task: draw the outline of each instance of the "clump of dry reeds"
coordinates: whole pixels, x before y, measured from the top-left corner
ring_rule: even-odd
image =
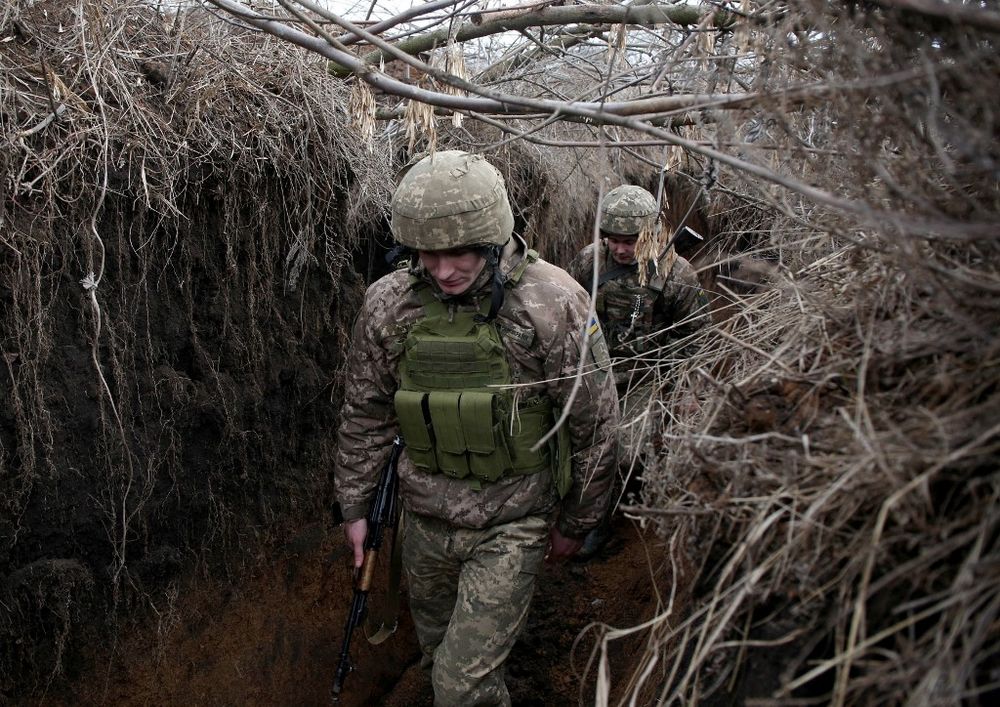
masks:
[[[998,74],[995,30],[876,3],[869,7],[823,3],[788,9],[772,30],[754,30],[757,51],[768,57],[768,75],[755,77],[757,88],[777,96],[742,125],[729,113],[704,129],[719,144],[756,132],[740,149],[782,174],[796,174],[843,202],[802,199],[724,168],[711,189],[714,256],[767,259],[771,284],[746,297],[711,330],[662,352],[656,364],[664,395],[650,407],[661,431],[648,450],[642,499],[624,512],[658,528],[670,548],[682,544],[700,568],[691,595],[690,607],[665,606],[649,623],[631,630],[647,637],[646,650],[630,674],[604,684],[598,704],[614,693],[642,704],[748,703],[757,704],[973,704],[998,687],[994,658],[1000,645],[1000,514],[1000,375],[996,333],[1000,328],[1000,149],[994,100],[977,76]],[[777,99],[784,84],[814,79],[823,102],[789,110]],[[699,411],[675,404],[692,390],[702,399]],[[686,167],[696,179],[708,165],[694,160]]]

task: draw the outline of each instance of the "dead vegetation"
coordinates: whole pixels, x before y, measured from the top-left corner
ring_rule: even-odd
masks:
[[[772,28],[756,28],[752,41],[767,62],[767,74],[744,77],[770,92],[804,78],[820,80],[827,89],[823,102],[790,112],[778,101],[760,106],[741,123],[726,113],[700,133],[714,143],[737,143],[744,156],[853,202],[853,214],[788,194],[723,166],[711,190],[710,241],[694,259],[705,268],[737,256],[766,262],[772,286],[745,298],[700,343],[700,353],[685,360],[666,350],[652,369],[663,381],[664,401],[649,410],[663,430],[654,465],[647,466],[643,501],[624,510],[687,544],[687,556],[702,561],[694,604],[686,614],[665,607],[645,631],[649,641],[624,690],[641,704],[978,704],[996,695],[1000,597],[998,534],[1000,375],[996,333],[1000,324],[1000,216],[998,118],[982,79],[998,75],[995,34],[901,10],[818,4],[789,13]],[[691,388],[701,392],[698,412],[676,405]],[[680,168],[704,180],[705,161]]]
[[[507,175],[520,227],[545,257],[560,264],[590,238],[598,192],[625,180],[663,191],[668,223],[694,227],[706,240],[687,245],[716,301],[716,324],[690,356],[672,348],[647,361],[663,392],[646,413],[659,431],[647,453],[643,497],[622,510],[660,531],[664,564],[698,571],[662,573],[686,584],[656,588],[662,605],[648,623],[603,633],[603,642],[643,639],[631,670],[601,672],[590,700],[598,704],[976,704],[1000,686],[998,511],[1000,147],[995,103],[997,10],[990,4],[880,2],[704,3],[688,22],[625,30],[598,24],[524,30],[496,62],[466,56],[467,83],[424,77],[422,87],[454,98],[508,92],[538,102],[659,100],[651,114],[559,112],[528,102],[509,115],[462,108],[463,124],[438,107],[436,143],[488,152]],[[384,82],[373,97],[323,75],[311,56],[199,10],[162,18],[146,4],[16,2],[0,11],[0,166],[4,175],[0,233],[0,284],[4,401],[0,403],[3,564],[0,687],[36,695],[63,677],[80,633],[150,607],[168,622],[180,567],[224,556],[233,562],[300,518],[321,513],[328,435],[335,413],[335,372],[357,289],[349,248],[381,230],[396,149],[407,145],[406,125],[368,119],[406,114]],[[721,6],[731,15],[724,24],[710,14]],[[412,130],[417,151],[430,134]],[[591,669],[603,670],[601,640]]]

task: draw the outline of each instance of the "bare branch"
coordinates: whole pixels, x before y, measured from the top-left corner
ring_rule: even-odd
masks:
[[[994,32],[1000,32],[1000,13],[995,12],[958,2],[943,2],[939,0],[876,0],[877,5],[947,21],[956,25],[974,27],[978,29]]]
[[[323,40],[262,16],[233,0],[207,0],[257,28],[330,59],[348,68],[373,87],[387,93],[439,107],[490,114],[516,114],[541,113],[587,119],[595,123],[613,125],[649,135],[794,192],[816,203],[858,216],[869,223],[962,241],[993,237],[996,225],[989,222],[957,224],[951,221],[934,221],[897,212],[884,212],[859,201],[843,198],[793,177],[679,136],[652,123],[650,119],[669,111],[708,107],[717,102],[730,107],[751,106],[754,98],[763,98],[765,94],[723,94],[663,96],[624,102],[582,102],[541,99],[496,92],[433,68],[348,21],[333,15],[335,22],[399,59],[445,83],[475,95],[461,96],[426,89],[397,80],[373,68],[354,55],[331,46]],[[787,105],[797,96],[800,100],[820,96],[840,87],[827,83],[788,90],[783,97]],[[885,80],[897,81],[913,72],[898,72]],[[304,6],[311,4],[305,0],[298,0]]]
[[[398,25],[434,11],[456,5],[467,0],[438,0],[434,2],[429,2],[414,6],[405,11],[367,27],[368,31],[374,34],[378,34]],[[361,38],[352,33],[346,33],[337,38],[344,45],[349,46],[360,42]],[[317,13],[325,17],[329,13],[324,9],[316,9]]]
[[[699,8],[685,5],[668,6],[658,5],[632,6],[608,5],[583,5],[563,7],[545,7],[538,9],[531,9],[512,15],[508,11],[500,13],[482,13],[474,16],[471,22],[462,26],[455,34],[455,41],[462,42],[500,33],[547,26],[627,24],[650,26],[669,24],[684,26],[696,26],[704,17]],[[410,38],[395,45],[397,49],[411,55],[421,53],[443,45],[448,41],[449,34],[447,30],[438,30]],[[364,55],[363,61],[369,64],[392,61],[394,57],[381,50]],[[722,27],[732,22],[732,16],[721,11],[715,13],[715,26]],[[331,66],[331,71],[337,74],[350,73],[347,67]],[[587,34],[587,29],[580,27],[579,32]]]

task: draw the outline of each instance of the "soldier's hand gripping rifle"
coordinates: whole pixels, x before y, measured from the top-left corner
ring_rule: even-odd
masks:
[[[349,651],[353,631],[365,618],[368,595],[372,585],[377,557],[387,528],[395,528],[398,514],[397,490],[398,486],[397,465],[403,446],[402,438],[396,436],[389,458],[381,474],[374,499],[367,515],[367,532],[363,546],[364,552],[363,565],[355,572],[353,599],[347,618],[339,662],[335,675],[332,688],[333,701],[337,701],[347,675],[352,668]]]

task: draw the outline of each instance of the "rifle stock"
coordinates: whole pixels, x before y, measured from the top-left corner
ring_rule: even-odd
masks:
[[[355,574],[353,597],[345,627],[338,665],[333,679],[332,692],[334,701],[338,700],[345,680],[352,668],[349,652],[352,634],[365,617],[368,595],[373,583],[377,557],[383,541],[386,529],[395,527],[397,516],[398,462],[403,446],[402,437],[396,436],[388,461],[382,471],[373,501],[366,518],[368,526],[363,548],[364,556],[362,565]]]

